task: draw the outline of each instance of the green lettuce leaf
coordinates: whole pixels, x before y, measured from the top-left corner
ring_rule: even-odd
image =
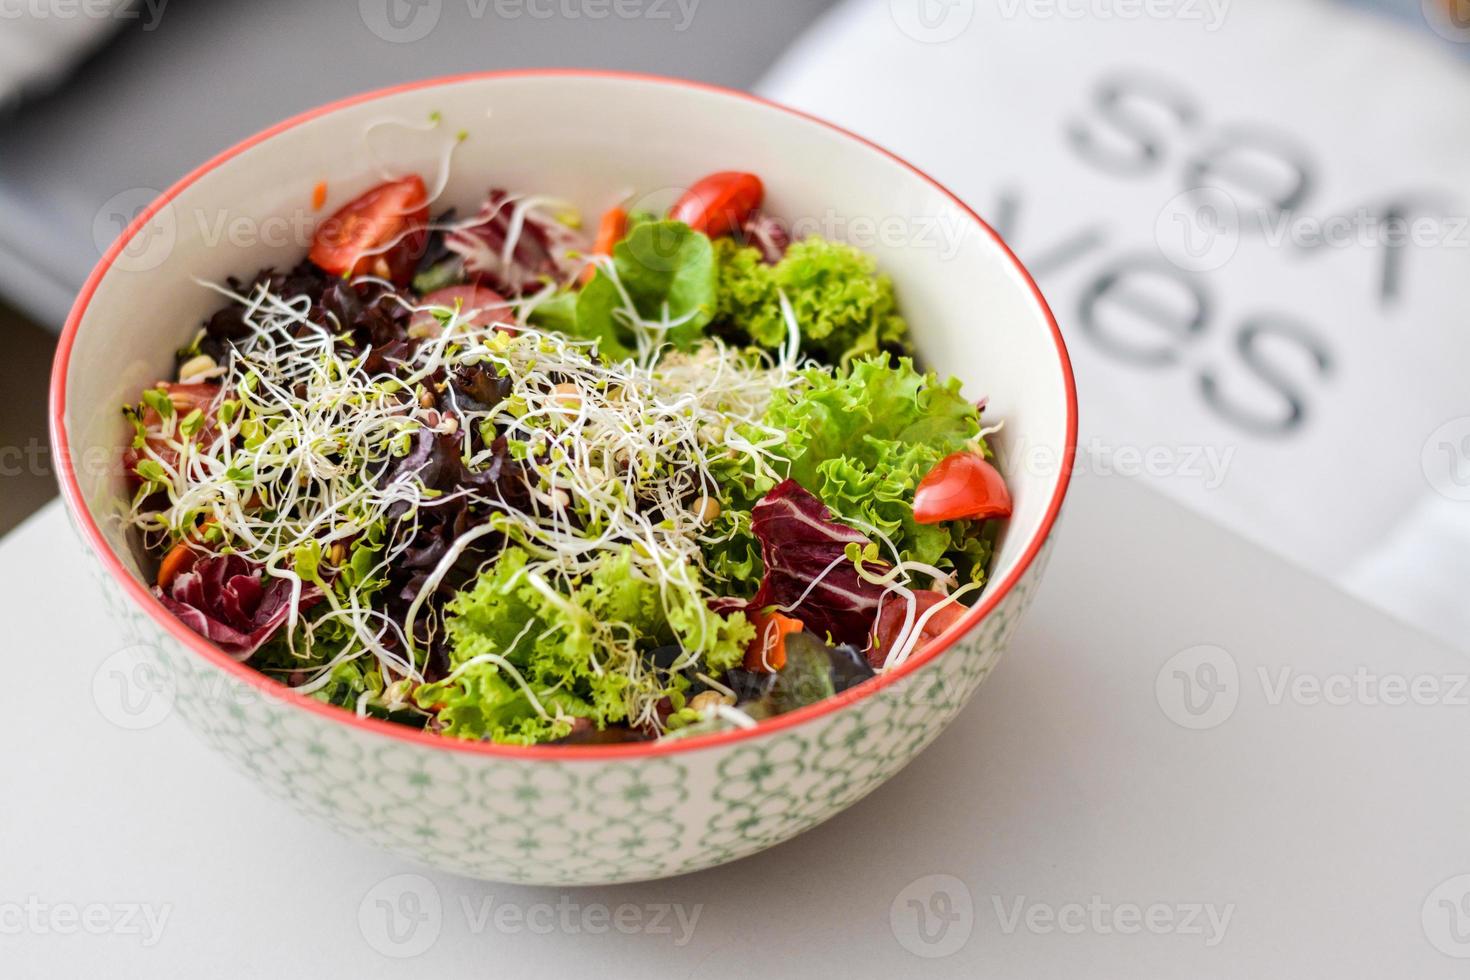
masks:
[[[780,303],[782,293],[789,300],[802,333],[802,352],[842,366],[861,356],[884,350],[909,351],[908,329],[899,315],[890,278],[877,273],[876,260],[854,247],[810,236],[792,244],[782,259],[772,266],[763,262],[759,251],[723,238],[714,244],[720,275],[715,322],[737,342],[776,350],[786,344],[787,327]]]
[[[636,333],[628,318],[628,303],[642,320],[677,323],[661,339],[684,351],[698,345],[715,311],[718,278],[713,248],[708,237],[677,221],[646,221],[633,226],[624,239],[614,246],[612,256],[616,280],[601,268],[581,291],[560,293],[539,304],[528,318],[537,327],[558,330],[571,336],[599,340],[601,353],[614,360],[628,357],[637,349]]]
[[[573,337],[583,336],[579,333],[577,322],[577,304],[579,293],[574,290],[562,290],[540,301],[526,314],[527,321],[532,325],[545,331],[561,333]]]
[[[801,385],[775,393],[763,423],[787,433],[787,443],[772,451],[789,462],[789,472],[759,473],[743,459],[729,464],[739,472],[723,471],[739,506],[748,509],[782,476],[788,475],[814,494],[839,517],[864,530],[873,526],[893,541],[905,558],[959,571],[963,580],[982,581],[991,546],[983,522],[956,521],[927,525],[914,521],[911,502],[919,481],[947,454],[971,448],[989,452],[980,436],[979,409],[962,395],[957,378],[941,382],[935,374],[918,372],[909,358],[891,359],[882,355],[856,359],[848,371],[806,370]],[[743,580],[753,547],[745,536],[734,532],[731,540],[712,547],[707,559],[712,569]]]
[[[669,697],[682,706],[685,679],[652,671],[639,672],[637,682],[598,640],[600,624],[623,623],[640,639],[639,653],[672,641],[676,635],[697,639],[708,668],[717,673],[739,661],[754,632],[741,613],[723,617],[709,610],[699,589],[661,588],[633,573],[631,547],[603,555],[588,574],[572,581],[547,583],[550,596],[525,574],[529,556],[519,547],[511,546],[447,606],[446,624],[451,673],[446,680],[420,687],[415,698],[422,707],[440,706],[437,717],[448,735],[518,743],[542,742],[568,735],[573,718],[590,718],[600,727],[626,720],[634,700]],[[532,695],[545,711],[537,711]]]
[[[786,643],[786,663],[779,672],[767,697],[772,714],[782,714],[825,699],[835,693],[831,672],[832,665],[829,649],[821,639],[809,632],[801,632],[788,637]]]

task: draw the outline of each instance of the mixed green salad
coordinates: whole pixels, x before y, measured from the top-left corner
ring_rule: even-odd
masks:
[[[839,693],[903,662],[956,621],[984,584],[996,528],[1012,504],[991,456],[980,404],[915,364],[892,284],[858,248],[814,236],[795,241],[762,209],[763,185],[754,174],[723,172],[699,180],[664,214],[609,209],[593,229],[557,200],[492,190],[473,215],[430,214],[431,196],[418,175],[372,188],[321,222],[303,262],[214,286],[224,301],[177,357],[177,371],[124,410],[136,433],[123,461],[134,490],[127,519],[161,604],[228,655],[314,698],[356,712],[459,738],[520,744],[632,741],[746,726]]]

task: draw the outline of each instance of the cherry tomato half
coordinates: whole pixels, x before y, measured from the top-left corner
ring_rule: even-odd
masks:
[[[890,596],[885,601],[878,618],[867,654],[868,663],[876,669],[882,666],[904,626],[908,603],[900,597]],[[935,639],[962,617],[968,608],[957,602],[952,602],[936,612],[924,623],[916,649]],[[946,595],[930,590],[914,590],[914,623],[935,605],[948,599]]]
[[[514,319],[510,305],[501,295],[485,287],[469,285],[461,285],[442,288],[424,296],[421,302],[422,306],[439,307],[452,311],[458,307],[462,315],[462,322],[473,327],[486,327],[499,323],[513,323]],[[409,330],[437,326],[438,321],[433,312],[424,310],[414,314],[410,321]]]
[[[311,261],[330,274],[348,276],[372,274],[401,285],[409,281],[417,261],[427,245],[428,200],[425,185],[420,177],[414,175],[375,187],[346,204],[322,223],[315,232],[309,254]]]
[[[914,518],[918,523],[929,524],[958,519],[989,519],[1009,516],[1012,511],[1011,497],[1002,476],[994,466],[976,452],[957,452],[941,460],[922,480],[915,491],[913,507]]]
[[[183,419],[199,408],[204,414],[203,424],[194,437],[195,442],[203,444],[210,442],[216,437],[216,420],[211,406],[221,387],[215,382],[181,383],[164,382],[157,386],[165,391],[174,407],[176,418]],[[162,417],[149,406],[143,412],[141,420],[145,428],[146,446],[166,465],[171,467],[177,464],[178,452],[168,446],[163,432]],[[143,450],[130,447],[124,452],[123,459],[125,470],[131,479],[136,479],[136,465],[147,457]],[[180,438],[175,432],[174,439]]]
[[[713,238],[734,234],[763,200],[763,184],[755,174],[739,172],[719,172],[702,178],[689,188],[670,209],[669,218],[686,224],[691,228]]]

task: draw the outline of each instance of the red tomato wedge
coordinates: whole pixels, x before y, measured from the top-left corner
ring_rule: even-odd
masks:
[[[929,524],[958,519],[990,519],[1010,516],[1013,502],[999,470],[976,452],[958,452],[944,458],[924,477],[915,491],[913,509],[915,519],[918,523]]]
[[[414,175],[375,187],[346,204],[322,223],[315,232],[309,254],[311,260],[329,274],[345,276],[375,275],[401,285],[407,284],[427,244],[428,200],[426,188],[421,178]]]
[[[669,217],[713,238],[732,234],[741,228],[750,216],[762,203],[764,191],[762,181],[753,174],[733,171],[712,174],[699,180],[682,195],[669,211]]]
[[[876,669],[882,666],[903,628],[909,603],[899,597],[890,596],[885,601],[874,628],[874,633],[867,654],[868,663]],[[935,639],[964,615],[968,608],[957,602],[952,603],[934,613],[922,627],[917,649]],[[931,590],[914,590],[914,623],[927,611],[949,597]]]
[[[208,443],[216,437],[215,418],[210,406],[220,389],[218,384],[213,382],[184,383],[163,382],[156,386],[166,391],[178,419],[183,419],[197,409],[204,411],[204,423],[194,437],[196,443]],[[179,454],[167,445],[162,429],[162,419],[156,411],[150,407],[144,410],[141,420],[144,426],[147,447],[168,466],[175,466]],[[146,458],[142,450],[130,447],[123,454],[124,467],[130,478],[135,478],[135,469],[138,463]]]
[[[492,290],[480,286],[460,285],[439,289],[423,297],[420,305],[461,311],[461,322],[473,327],[486,327],[499,323],[514,323],[512,308],[504,297]],[[410,321],[409,330],[415,332],[438,327],[438,320],[432,312],[426,310],[415,313]]]

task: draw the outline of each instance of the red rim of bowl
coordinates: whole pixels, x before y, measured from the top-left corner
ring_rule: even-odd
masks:
[[[372,734],[392,738],[433,749],[530,760],[594,760],[649,757],[717,748],[772,734],[816,720],[866,698],[916,672],[981,623],[1025,573],[1052,532],[1069,485],[1077,431],[1076,389],[1069,358],[1059,327],[1035,281],[998,234],[963,201],[924,172],[880,146],[828,121],[748,93],[699,82],[640,73],[576,69],[543,69],[467,73],[407,83],[359,94],[301,113],[260,132],[215,156],[175,183],[129,224],[91,272],[67,318],[53,363],[50,402],[50,430],[62,494],[84,536],[110,575],[168,632],[207,661],[267,696]],[[995,242],[1029,288],[1051,329],[1067,395],[1066,443],[1057,484],[1041,524],[1013,570],[985,594],[983,600],[950,629],[901,666],[834,697],[769,720],[755,727],[668,741],[592,746],[519,746],[464,741],[431,734],[383,720],[362,717],[292,691],[284,685],[232,659],[172,616],[126,568],[105,540],[84,501],[75,474],[65,424],[67,368],[79,327],[92,296],[125,245],[151,217],[200,177],[257,144],[330,112],[404,92],[486,79],[539,77],[616,79],[683,87],[749,101],[807,120],[857,142],[901,165],[938,190]]]

